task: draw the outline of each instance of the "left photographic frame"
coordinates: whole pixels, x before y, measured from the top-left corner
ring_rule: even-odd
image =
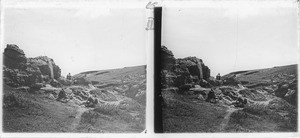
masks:
[[[57,2],[21,2],[11,3],[4,1],[2,7],[2,42],[3,62],[2,67],[3,71],[2,102],[2,132],[7,133],[23,132],[29,133],[140,133],[146,130],[146,63],[146,49],[147,31],[145,30],[146,2],[130,1],[126,2],[91,1],[87,2],[79,1],[61,3]]]

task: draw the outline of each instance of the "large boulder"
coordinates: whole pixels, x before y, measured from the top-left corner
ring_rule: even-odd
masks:
[[[185,67],[187,67],[189,71],[192,76],[198,76],[200,80],[201,79],[208,80],[210,76],[210,69],[204,64],[202,60],[196,57],[187,57],[185,58],[176,60],[178,61],[177,63],[182,66]]]
[[[19,69],[23,68],[25,64],[27,61],[27,59],[23,50],[20,49],[17,45],[13,44],[7,44],[7,46],[4,51],[3,56],[4,59],[3,64],[7,67],[13,69]]]
[[[177,60],[179,65],[184,68],[187,68],[192,76],[196,76],[200,79],[203,79],[202,63],[202,60],[195,57],[186,57],[188,58],[180,59]]]

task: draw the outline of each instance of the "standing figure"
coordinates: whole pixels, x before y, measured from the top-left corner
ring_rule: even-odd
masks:
[[[216,77],[217,80],[221,80],[221,77],[219,72],[218,75]]]
[[[67,76],[67,79],[70,80],[71,80],[71,76],[70,72]]]

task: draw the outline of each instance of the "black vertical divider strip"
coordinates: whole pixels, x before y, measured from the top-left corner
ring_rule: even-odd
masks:
[[[162,113],[162,104],[161,85],[161,80],[160,76],[161,68],[161,51],[160,53],[161,47],[161,36],[162,16],[162,7],[155,7],[154,10],[154,113],[154,129],[155,133],[161,133],[163,132]]]

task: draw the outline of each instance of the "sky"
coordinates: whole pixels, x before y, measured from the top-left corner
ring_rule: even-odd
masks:
[[[6,46],[6,44],[16,44],[24,51],[27,57],[47,56],[53,59],[56,64],[61,68],[63,77],[69,72],[73,75],[85,71],[98,70],[118,68],[141,65],[146,65],[146,39],[147,34],[145,30],[146,15],[144,6],[148,3],[142,2],[136,3],[133,5],[122,6],[121,3],[117,4],[113,4],[107,2],[85,3],[75,3],[63,5],[49,5],[46,3],[39,5],[35,3],[15,6],[8,6],[4,8],[3,18],[4,20],[3,40],[2,51]]]
[[[211,75],[214,76],[218,73],[224,75],[234,71],[265,68],[283,65],[297,64],[298,58],[297,52],[299,52],[297,44],[297,5],[294,1],[276,2],[264,1],[266,2],[253,1],[249,2],[232,0],[228,2],[212,1],[214,2],[175,2],[173,1],[164,3],[163,11],[162,44],[172,51],[176,58],[183,58],[189,56],[195,56],[203,60],[204,64],[208,66],[211,70]]]

